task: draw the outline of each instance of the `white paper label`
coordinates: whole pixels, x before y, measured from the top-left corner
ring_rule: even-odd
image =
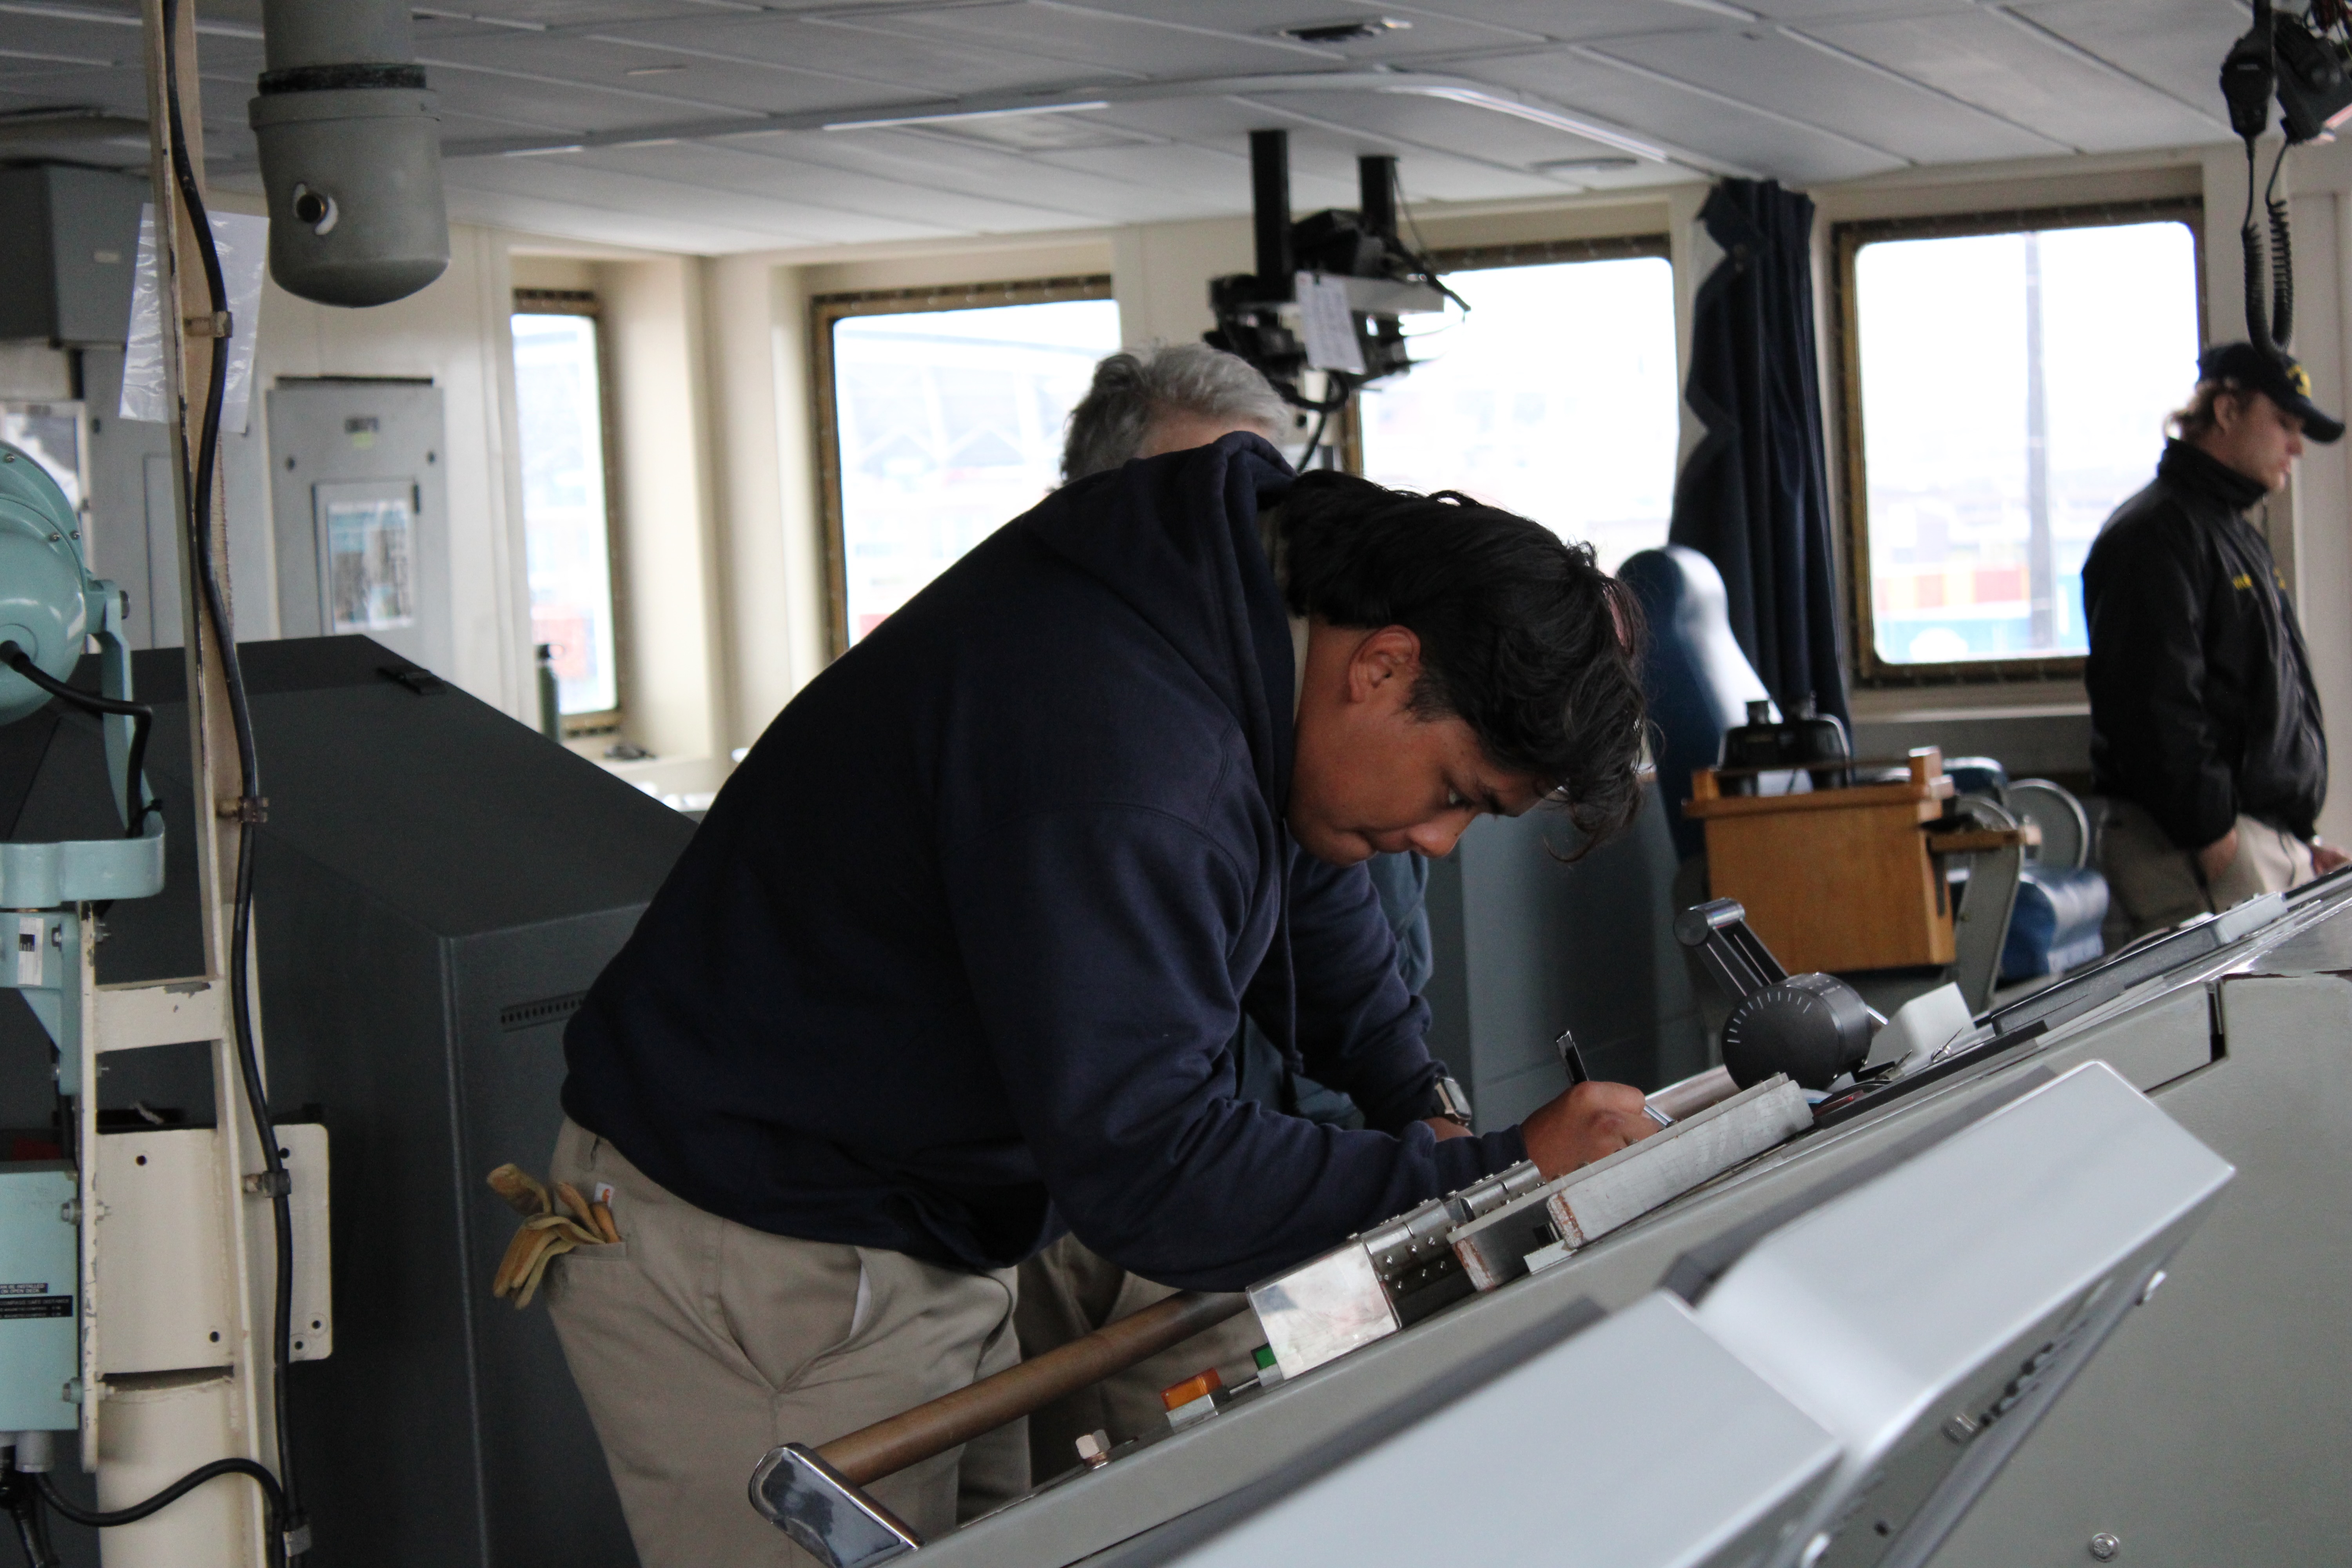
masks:
[[[1365,367],[1344,280],[1303,271],[1295,275],[1295,299],[1301,310],[1301,328],[1309,364],[1315,369],[1362,374]]]
[[[46,922],[41,917],[19,917],[17,923],[16,963],[16,985],[37,987],[45,985]]]

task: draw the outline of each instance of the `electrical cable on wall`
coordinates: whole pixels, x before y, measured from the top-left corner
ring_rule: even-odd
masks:
[[[288,1514],[285,1495],[276,1477],[257,1462],[241,1458],[224,1458],[198,1468],[140,1503],[114,1510],[83,1510],[61,1494],[46,1472],[29,1478],[39,1501],[73,1522],[91,1528],[109,1528],[134,1523],[150,1517],[210,1480],[227,1475],[243,1475],[251,1478],[263,1492],[272,1562],[281,1561],[282,1537]],[[36,1513],[35,1525],[45,1545],[47,1537]],[[32,1568],[47,1568],[37,1557]]]
[[[1301,456],[1297,469],[1302,473],[1314,468],[1318,451],[1323,446],[1328,423],[1337,405],[1323,407],[1318,413],[1316,424]],[[1348,395],[1343,393],[1339,402],[1343,405]]]
[[[218,339],[211,361],[187,521],[197,576],[215,628],[238,756],[241,797],[237,803],[238,852],[227,977],[236,1051],[247,1100],[266,1164],[265,1184],[272,1207],[276,1270],[270,1352],[278,1481],[284,1497],[276,1543],[285,1557],[299,1557],[307,1549],[307,1522],[300,1511],[292,1463],[288,1400],[292,1281],[290,1186],[268,1107],[253,1030],[250,966],[255,837],[262,805],[256,746],[235,638],[213,554],[211,509],[228,358],[225,339]],[[173,172],[200,248],[209,300],[216,320],[228,311],[226,284],[204,199],[187,153],[177,77],[176,19],[180,0],[162,0],[165,85]]]
[[[276,1468],[236,1456],[203,1465],[140,1503],[111,1510],[85,1510],[60,1495],[46,1473],[32,1476],[30,1495],[12,1490],[5,1499],[34,1568],[54,1562],[38,1512],[43,1505],[82,1525],[104,1529],[144,1520],[211,1479],[232,1474],[250,1477],[263,1491],[266,1516],[265,1552],[273,1565],[301,1557],[310,1550],[309,1530],[295,1494],[288,1400],[293,1261],[290,1184],[268,1110],[253,1028],[250,963],[256,828],[264,806],[247,699],[212,542],[212,498],[217,469],[231,322],[225,279],[207,211],[186,146],[177,69],[177,0],[161,0],[166,127],[173,174],[199,249],[215,331],[193,474],[182,474],[188,500],[185,517],[195,581],[216,632],[238,763],[237,860],[226,977],[241,1085],[267,1169],[260,1184],[271,1202],[276,1271],[270,1344]],[[134,730],[133,780],[147,733],[143,718]],[[42,684],[58,695],[89,707],[102,700]],[[134,834],[150,804],[140,800],[131,813]],[[110,704],[103,711],[136,709],[134,704]],[[184,391],[180,416],[184,427],[187,411]]]

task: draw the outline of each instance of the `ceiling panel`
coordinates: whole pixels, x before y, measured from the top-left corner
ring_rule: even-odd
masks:
[[[1665,0],[1454,0],[1429,7],[1415,5],[1393,13],[1416,20],[1417,27],[1438,16],[1474,17],[1489,25],[1546,40],[1574,41],[1591,38],[1720,28],[1737,18],[1718,8],[1669,3]]]
[[[1061,222],[1069,226],[1153,221],[1172,204],[1162,194],[1076,170],[904,131],[879,130],[795,138],[792,154],[882,181],[902,181],[1001,195],[1013,201],[1066,215]],[[1244,186],[1226,210],[1245,213],[1249,205]],[[1184,216],[1192,216],[1191,204],[1183,204]]]
[[[1336,65],[1506,47],[1541,41],[1541,34],[1487,16],[1485,5],[1435,8],[1360,4],[1353,0],[1082,0],[1087,9],[1157,18],[1241,35],[1276,38],[1280,28],[1390,16],[1412,24],[1408,27],[1379,32],[1367,38],[1333,44],[1300,46],[1287,69],[1311,65],[1317,58]]]
[[[705,121],[738,115],[749,125],[760,118],[750,111],[682,106],[675,102],[604,89],[602,85],[541,77],[427,55],[428,81],[443,104],[453,111],[488,119],[515,118],[574,132],[617,131],[674,124],[688,119]]]
[[[572,129],[526,118],[522,106],[505,101],[497,105],[495,112],[478,110],[461,110],[453,106],[446,95],[436,94],[441,140],[445,147],[491,141],[551,140],[558,136],[576,133]]]
[[[535,31],[591,26],[616,23],[708,16],[713,8],[703,0],[458,0],[453,5],[412,7],[419,39],[430,32],[491,30]]]
[[[1492,110],[1436,99],[1400,94],[1299,94],[1262,95],[1263,100],[1312,114],[1326,121],[1469,160],[1487,172],[1477,197],[1465,191],[1451,199],[1548,194],[1556,184],[1529,172],[1535,164],[1555,159],[1593,157],[1616,153],[1618,149],[1563,131]]]
[[[30,64],[46,58],[50,63],[68,68],[110,68],[120,66],[137,71],[142,58],[142,35],[137,26],[115,26],[0,12],[0,49],[9,50]]]
[[[1465,63],[1455,68],[1460,73],[1530,91],[1571,110],[1580,110],[1741,169],[1798,185],[1856,177],[1903,166],[1904,160],[1812,127],[1759,113],[1739,105],[1613,67],[1601,58],[1567,48],[1543,54]]]
[[[1358,157],[1369,153],[1400,155],[1400,174],[1409,200],[1463,199],[1464,180],[1484,186],[1489,174],[1458,157],[1413,145],[1382,131],[1347,124],[1328,112],[1349,100],[1344,94],[1285,94],[1256,100],[1222,97],[1118,105],[1111,112],[1121,124],[1149,130],[1216,159],[1230,173],[1209,173],[1205,182],[1196,177],[1193,188],[1223,189],[1226,195],[1223,210],[1238,213],[1248,210],[1248,132],[1256,129],[1286,129],[1289,133],[1291,203],[1297,211],[1354,206],[1359,199]]]
[[[1045,155],[1043,160],[1055,166],[1082,171],[1093,176],[1156,191],[1172,204],[1199,214],[1231,211],[1237,192],[1246,205],[1249,174],[1246,157],[1216,153],[1183,144],[1165,142],[1148,146],[1063,152]]]
[[[1283,126],[1293,133],[1292,206],[1302,213],[1328,206],[1354,208],[1360,200],[1355,159],[1360,151],[1401,151],[1408,200],[1424,200],[1431,185],[1447,191],[1450,199],[1503,199],[1534,193],[1555,194],[1559,187],[1535,175],[1489,167],[1459,157],[1401,147],[1394,139],[1370,134],[1351,138],[1345,121],[1324,119],[1305,124],[1262,111],[1252,117],[1262,126]],[[1208,158],[1197,148],[1171,149],[1163,155],[1056,156],[1050,161],[1066,166],[1083,166],[1111,176],[1146,179],[1159,188],[1195,193],[1213,213],[1247,210],[1249,176],[1245,153]],[[1310,100],[1309,109],[1328,112],[1332,102]],[[1320,146],[1303,142],[1304,137],[1322,138]],[[1284,105],[1269,100],[1266,109],[1278,111]]]
[[[1820,19],[1858,19],[1874,16],[1907,16],[1966,10],[1975,0],[1738,0],[1743,6],[1760,16],[1779,22]]]
[[[1034,226],[1062,226],[1071,223],[1070,213],[1019,205],[998,195],[983,195],[940,182],[920,184],[882,182],[792,155],[807,137],[766,137],[746,141],[701,144],[688,143],[603,150],[572,160],[579,164],[653,178],[676,179],[715,192],[743,192],[824,210],[808,220],[812,226],[855,226],[845,218],[867,218],[904,224],[932,235],[974,231],[1015,221]]]
[[[2056,0],[2053,3],[2012,6],[2013,11],[2184,102],[2225,117],[2217,80],[2220,63],[2231,43],[2250,26],[2247,9],[2231,0]]]
[[[1226,97],[1177,99],[1119,104],[1096,117],[1180,144],[1202,161],[1202,172],[1192,181],[1192,188],[1223,189],[1229,193],[1228,210],[1241,212],[1249,207],[1248,133],[1253,129],[1289,129],[1293,205],[1301,210],[1353,205],[1358,190],[1354,159],[1360,153],[1395,151],[1382,139],[1299,126],[1274,114]]]
[[[2063,145],[1864,66],[1837,58],[1776,30],[1755,28],[1664,38],[1618,40],[1596,47],[1601,53],[1916,162],[1957,162],[2045,155],[2064,152]]]
[[[580,241],[638,248],[703,254],[721,254],[775,247],[777,241],[768,235],[727,226],[724,207],[713,206],[694,222],[653,219],[628,208],[626,193],[613,193],[601,200],[549,200],[529,189],[509,189],[492,184],[477,189],[460,181],[448,185],[447,197],[451,219]]]
[[[1837,46],[2085,152],[2109,151],[2205,142],[2226,129],[2226,125],[2067,48],[2049,37],[1990,11],[1980,10],[1945,16],[1814,26],[1807,30]]]
[[[1125,78],[1182,78],[1294,70],[1335,63],[1329,51],[1307,48],[1278,38],[1220,31],[1196,26],[1171,26],[1087,6],[1015,0],[1008,4],[950,6],[923,11],[895,11],[866,19],[850,13],[827,18],[836,25],[958,47],[977,44],[1018,51],[1037,59],[1061,61],[1078,70],[1112,70]]]
[[[724,226],[776,246],[928,237],[940,231],[877,217],[860,218],[749,195],[696,187],[677,177],[676,170],[656,174],[598,166],[593,154],[475,160],[457,174],[457,182],[472,190],[526,193],[545,200],[572,201],[635,212],[654,221]]]
[[[669,45],[893,87],[906,99],[1060,86],[1088,74],[1066,62],[1030,59],[1014,52],[947,41],[932,43],[793,16],[772,16],[754,18],[730,16],[600,29],[600,34],[637,39],[649,45]]]
[[[475,68],[561,79],[587,89],[576,116],[585,129],[602,125],[603,104],[614,100],[628,104],[629,124],[648,122],[636,105],[659,105],[651,121],[671,123],[722,118],[731,112],[770,113],[819,110],[902,100],[908,94],[892,85],[844,79],[815,71],[782,69],[714,50],[689,56],[632,38],[607,39],[597,35],[569,35],[555,39],[507,31],[419,47],[424,56]]]
[[[16,58],[0,58],[0,79],[9,81],[12,90],[35,90],[47,102],[58,107],[96,106],[121,111],[134,109],[142,118],[145,111],[143,84],[135,73],[101,68],[87,68]],[[208,112],[218,113],[217,105],[206,105]]]
[[[1166,139],[1108,120],[1101,110],[1095,111],[978,117],[917,127],[927,134],[947,137],[958,142],[980,145],[1032,156],[1054,153],[1153,145],[1164,142]]]

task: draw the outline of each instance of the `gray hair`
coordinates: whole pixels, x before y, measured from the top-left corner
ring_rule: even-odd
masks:
[[[1139,454],[1153,418],[1174,411],[1262,426],[1269,431],[1284,431],[1293,423],[1289,406],[1256,369],[1236,355],[1199,343],[1154,346],[1141,354],[1121,352],[1099,362],[1089,391],[1069,416],[1063,463],[1065,483],[1120,466]]]

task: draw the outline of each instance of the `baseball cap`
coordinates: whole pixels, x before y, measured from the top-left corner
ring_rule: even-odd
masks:
[[[2290,356],[2243,341],[2211,346],[2200,357],[2198,367],[2200,381],[2230,381],[2265,394],[2282,408],[2301,417],[2305,436],[2322,444],[2332,444],[2345,434],[2345,423],[2321,410],[2311,399],[2311,380],[2299,363]]]

